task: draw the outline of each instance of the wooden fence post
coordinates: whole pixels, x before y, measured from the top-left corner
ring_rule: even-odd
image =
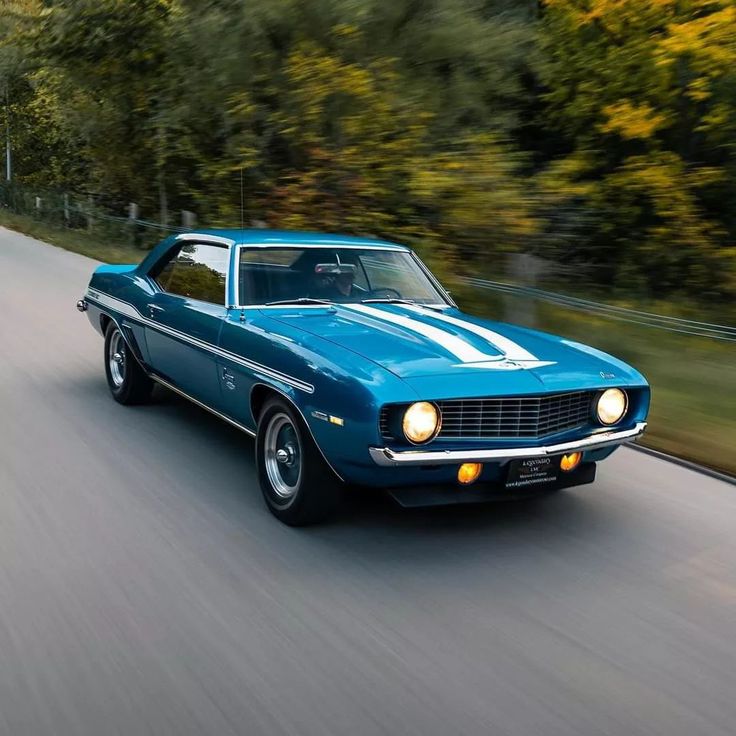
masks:
[[[128,222],[130,229],[131,237],[131,241],[134,246],[140,247],[141,243],[141,234],[138,222],[140,211],[139,205],[134,202],[130,202],[128,206]]]
[[[187,229],[192,230],[196,228],[196,216],[194,212],[184,210],[181,212],[182,218],[182,227]]]
[[[524,253],[514,253],[509,255],[507,262],[507,273],[510,281],[524,286],[535,287],[539,277],[545,271],[545,267],[552,267],[542,259],[533,255]],[[506,321],[520,323],[526,326],[533,327],[537,326],[537,307],[536,300],[531,297],[506,294],[504,298]]]

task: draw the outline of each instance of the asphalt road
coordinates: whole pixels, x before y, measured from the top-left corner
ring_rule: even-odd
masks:
[[[0,229],[0,734],[142,735],[410,735],[627,736],[732,736],[736,728],[736,487],[630,450],[622,450],[600,467],[597,485],[575,489],[535,503],[407,511],[374,496],[358,496],[336,524],[298,531],[278,524],[265,509],[255,482],[252,440],[162,389],[151,406],[124,409],[109,398],[102,368],[102,340],[74,308],[95,262]]]

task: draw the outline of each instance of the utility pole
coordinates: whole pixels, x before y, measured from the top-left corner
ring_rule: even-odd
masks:
[[[10,135],[10,117],[9,94],[8,84],[6,80],[6,101],[5,99],[6,105],[6,178],[7,182],[11,182],[12,177],[11,140]]]

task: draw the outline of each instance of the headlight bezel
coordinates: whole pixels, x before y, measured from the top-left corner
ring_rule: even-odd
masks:
[[[425,445],[437,437],[442,427],[442,413],[438,405],[432,401],[420,400],[422,401],[413,402],[405,407],[400,413],[399,418],[399,426],[401,430],[401,436],[410,444],[416,446],[421,445]],[[412,439],[407,433],[405,426],[406,417],[410,410],[419,405],[427,405],[432,407],[435,413],[436,421],[433,432],[424,439],[420,440]]]
[[[601,425],[605,427],[612,427],[623,421],[627,415],[630,405],[630,399],[628,393],[625,389],[618,387],[611,387],[601,390],[597,395],[593,404],[593,414],[596,421]],[[623,409],[620,415],[613,421],[608,422],[603,419],[600,414],[600,404],[604,396],[609,392],[619,392],[623,398]]]

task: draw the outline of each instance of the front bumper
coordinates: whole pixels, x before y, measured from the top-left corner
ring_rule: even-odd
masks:
[[[467,486],[462,486],[456,483],[430,484],[394,488],[390,487],[386,490],[400,505],[407,508],[482,503],[498,501],[516,501],[540,497],[561,489],[593,483],[596,475],[596,463],[584,463],[572,472],[561,474],[554,482],[514,488],[506,487],[503,478],[488,482],[480,482]]]
[[[579,440],[546,446],[472,450],[416,450],[396,451],[389,448],[370,447],[369,452],[374,462],[380,466],[387,467],[422,466],[451,464],[470,462],[503,462],[519,458],[528,458],[567,454],[571,452],[589,450],[620,444],[640,436],[646,428],[646,422],[639,422],[631,429],[598,433]]]

